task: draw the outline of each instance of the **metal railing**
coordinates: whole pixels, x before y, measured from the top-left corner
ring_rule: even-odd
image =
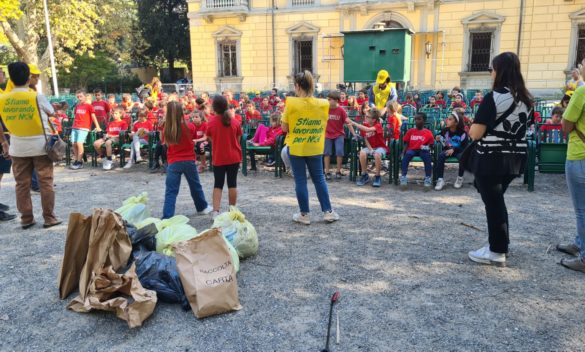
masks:
[[[291,0],[291,5],[294,6],[312,6],[315,4],[315,0]]]
[[[248,7],[248,0],[207,0],[204,2],[206,10],[207,9],[227,9],[237,7]]]

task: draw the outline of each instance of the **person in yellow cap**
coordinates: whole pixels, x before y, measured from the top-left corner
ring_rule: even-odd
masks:
[[[388,104],[397,101],[398,96],[397,93],[396,88],[394,83],[391,83],[390,75],[387,70],[382,69],[378,72],[375,85],[370,88],[368,92],[369,103],[371,107],[375,107],[380,111],[382,117],[386,114]]]
[[[27,64],[29,68],[30,73],[29,82],[29,89],[33,91],[37,91],[36,87],[40,78],[41,71],[40,70],[35,64]],[[10,78],[7,82],[4,92],[5,93],[11,92],[14,88],[14,84],[12,80]]]

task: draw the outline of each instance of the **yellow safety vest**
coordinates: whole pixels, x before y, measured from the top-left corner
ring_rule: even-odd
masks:
[[[37,102],[37,93],[28,91],[24,92],[13,92],[4,94],[0,96],[0,117],[12,135],[20,137],[43,135],[43,129],[39,110]]]
[[[373,90],[375,101],[374,103],[377,109],[383,109],[385,106],[389,97],[392,88],[395,88],[396,84],[391,82],[391,83],[387,84],[386,88],[384,90],[380,90],[378,84],[374,85]]]
[[[329,116],[329,104],[327,100],[310,97],[306,98],[292,97],[287,97],[286,102],[286,107],[284,112],[283,121],[288,124],[289,128],[285,141],[289,148],[290,154],[296,156],[311,156],[322,155],[324,150],[325,136],[326,127]]]

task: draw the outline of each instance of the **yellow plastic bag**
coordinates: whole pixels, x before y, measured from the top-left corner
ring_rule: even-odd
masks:
[[[171,218],[162,220],[158,223],[156,225],[159,231],[161,231],[168,227],[177,225],[181,225],[188,224],[189,220],[186,216],[182,215],[176,215]]]
[[[197,236],[197,232],[195,228],[187,224],[173,224],[166,227],[160,231],[156,236],[156,252],[170,256],[174,257],[175,255],[173,245],[178,242],[185,241],[193,238]]]
[[[123,202],[123,206],[115,210],[115,212],[121,215],[124,220],[133,225],[140,222],[149,217],[150,217],[150,213],[147,207],[148,200],[148,196],[147,192],[144,192],[139,195],[131,197],[127,199]]]
[[[230,207],[230,211],[219,215],[215,219],[212,228],[221,228],[224,236],[235,249],[241,258],[246,258],[257,254],[259,245],[257,233],[253,225],[248,221],[247,221],[245,216],[237,207]]]

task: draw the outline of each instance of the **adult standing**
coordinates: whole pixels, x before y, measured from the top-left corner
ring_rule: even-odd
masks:
[[[51,134],[48,117],[54,114],[53,108],[46,98],[42,95],[29,91],[28,86],[30,71],[29,67],[23,62],[15,62],[8,66],[9,73],[15,87],[10,93],[5,94],[0,97],[0,117],[10,132],[10,144],[4,137],[3,130],[0,126],[0,135],[4,157],[10,156],[13,162],[13,170],[16,183],[16,199],[17,207],[21,215],[21,224],[23,229],[28,229],[35,225],[31,196],[31,181],[33,169],[37,170],[41,195],[41,202],[43,210],[44,226],[46,228],[61,224],[54,214],[55,197],[53,187],[53,163],[46,154],[45,147],[45,134]]]
[[[573,270],[585,272],[585,86],[576,89],[564,114],[562,122],[563,127],[563,131],[569,135],[566,165],[565,164],[567,185],[572,199],[576,215],[577,234],[574,243],[557,245],[557,250],[570,254],[577,257],[573,259],[565,259],[561,260],[561,265]]]
[[[478,142],[471,158],[472,170],[475,176],[475,185],[485,205],[489,237],[489,245],[468,253],[469,258],[473,261],[484,264],[505,265],[509,242],[509,220],[504,195],[510,183],[524,172],[526,163],[527,151],[526,135],[528,118],[532,107],[532,97],[525,87],[518,56],[510,52],[505,52],[493,58],[491,72],[493,83],[492,91],[486,95],[479,107],[469,133],[470,137]]]
[[[382,117],[386,114],[387,108],[390,103],[397,101],[398,97],[395,84],[391,82],[391,78],[389,72],[383,69],[378,72],[375,85],[371,87],[368,91],[368,95],[369,103],[371,107],[376,107],[380,112]]]
[[[295,182],[295,189],[300,212],[293,215],[293,221],[307,225],[311,223],[306,170],[308,169],[324,214],[324,221],[331,222],[339,220],[339,216],[332,208],[323,169],[323,156],[326,126],[329,115],[329,105],[328,100],[313,98],[314,84],[312,73],[305,71],[295,75],[294,82],[296,97],[288,98],[285,110],[282,119],[282,130],[287,134],[285,142],[287,146],[292,170]]]
[[[2,151],[2,146],[0,146],[0,184],[4,174],[9,174],[11,170],[12,163],[9,157],[4,158],[4,154]],[[15,215],[7,213],[9,206],[5,204],[0,203],[0,222],[10,221],[17,217]],[[0,128],[4,129],[7,132],[4,132],[4,139],[7,139],[9,137],[8,133],[4,127],[3,123],[0,118]],[[5,79],[4,72],[1,68],[0,71],[0,83],[4,83]],[[0,94],[4,93],[0,88]]]
[[[582,75],[579,69],[578,68],[574,68],[571,72],[571,79],[567,81],[565,95],[572,96],[576,90],[578,88],[584,85],[585,83],[583,80]]]

